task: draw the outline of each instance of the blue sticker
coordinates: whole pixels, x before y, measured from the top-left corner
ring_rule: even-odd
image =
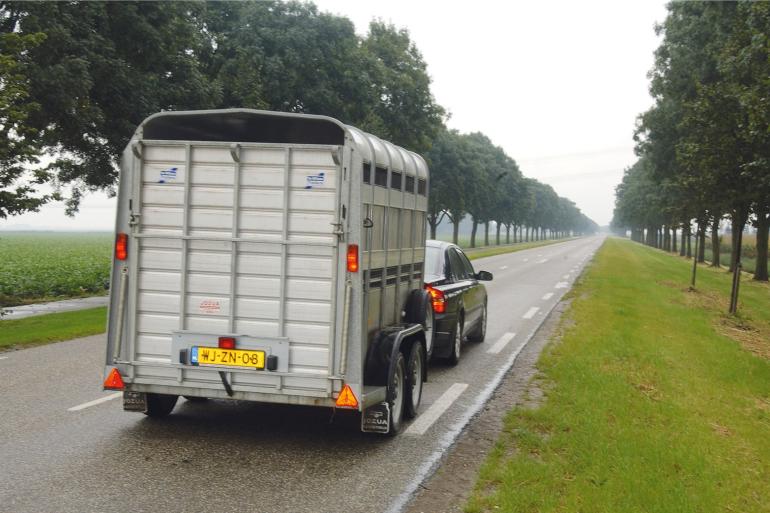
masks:
[[[177,173],[178,169],[176,166],[171,168],[165,169],[160,171],[160,178],[159,183],[166,183],[167,180],[176,180]]]
[[[191,348],[191,356],[190,360],[192,365],[198,365],[198,348],[199,347],[195,346]]]
[[[311,189],[314,187],[323,186],[325,182],[325,172],[320,172],[315,175],[306,175],[306,184],[305,189]]]

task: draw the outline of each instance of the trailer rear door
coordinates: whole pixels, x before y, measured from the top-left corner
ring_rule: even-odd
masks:
[[[132,262],[128,311],[131,346],[137,381],[159,378],[179,380],[218,381],[217,374],[191,370],[183,372],[161,364],[178,363],[178,356],[172,353],[172,340],[181,333],[246,336],[257,341],[262,337],[286,341],[288,356],[279,369],[292,375],[283,377],[278,389],[316,389],[328,387],[335,334],[336,277],[339,245],[335,230],[340,175],[334,157],[340,151],[338,146],[200,142],[142,141],[133,176],[131,210],[135,215],[132,228]],[[234,384],[275,385],[266,381],[267,373],[251,373],[253,377],[233,376]]]

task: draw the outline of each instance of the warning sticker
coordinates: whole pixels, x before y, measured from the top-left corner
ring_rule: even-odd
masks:
[[[177,167],[172,167],[165,169],[161,170],[160,173],[159,183],[166,183],[170,181],[175,181],[177,177],[177,173],[178,169]]]
[[[201,301],[199,305],[199,312],[206,314],[215,314],[220,313],[221,309],[221,305],[219,300],[213,299],[206,299]]]
[[[306,184],[305,189],[311,189],[315,187],[319,187],[324,185],[325,181],[325,173],[319,172],[318,174],[312,175],[306,175]]]

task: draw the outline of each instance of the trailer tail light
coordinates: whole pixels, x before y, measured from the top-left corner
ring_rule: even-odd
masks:
[[[357,244],[349,244],[347,248],[347,272],[358,272],[359,268],[359,253]]]
[[[218,347],[221,349],[235,349],[235,342],[236,342],[235,338],[231,337],[219,337],[218,342]]]
[[[343,388],[340,392],[337,398],[335,403],[336,407],[343,408],[358,408],[358,401],[349,385],[345,384]]]
[[[128,255],[127,251],[128,251],[127,247],[128,237],[126,233],[118,233],[117,236],[115,246],[115,258],[119,260],[126,260]]]
[[[125,385],[119,372],[116,367],[112,369],[105,380],[103,384],[103,389],[120,390],[124,390]]]
[[[435,313],[445,313],[446,305],[446,301],[444,292],[435,288],[434,288],[429,285],[425,285],[426,291],[430,294],[432,306]]]

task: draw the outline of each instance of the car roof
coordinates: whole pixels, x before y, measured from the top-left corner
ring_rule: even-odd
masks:
[[[448,242],[431,239],[427,239],[426,242],[426,246],[435,247],[445,249],[451,247],[458,247],[458,246],[452,243]]]

